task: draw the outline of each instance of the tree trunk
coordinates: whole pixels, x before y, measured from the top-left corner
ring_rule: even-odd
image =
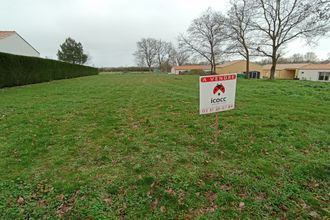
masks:
[[[212,72],[212,74],[216,75],[217,74],[216,71],[216,67],[215,58],[213,61]]]
[[[211,74],[214,75],[216,74],[216,70],[215,59],[214,48],[211,42],[210,41],[211,49]]]
[[[159,70],[161,72],[162,72],[161,69],[162,64],[160,56],[158,56]]]
[[[214,69],[214,65],[212,61],[211,64],[211,75],[214,75],[215,73]]]
[[[150,64],[149,66],[148,64],[149,72],[152,72],[152,68]]]
[[[212,56],[212,62],[211,66],[212,70],[211,69],[212,73],[212,74],[216,75],[216,69],[215,58],[216,57]]]
[[[246,60],[246,78],[249,79],[250,79],[250,69],[249,60],[249,56],[247,53]]]
[[[272,64],[270,72],[270,80],[274,80],[275,78],[276,65],[277,63],[276,59],[273,58],[272,60]]]

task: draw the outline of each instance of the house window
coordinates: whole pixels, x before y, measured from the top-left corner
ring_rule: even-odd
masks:
[[[319,79],[317,80],[325,81],[329,81],[330,76],[330,72],[319,72]]]

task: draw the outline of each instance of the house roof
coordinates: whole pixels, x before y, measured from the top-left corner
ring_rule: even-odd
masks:
[[[177,70],[211,70],[211,66],[205,65],[185,65],[183,66],[175,66],[174,69]]]
[[[236,63],[244,61],[243,62],[245,61],[243,60],[234,60],[236,61],[231,61],[223,63],[224,64],[217,65],[217,68],[221,68],[232,65]]]
[[[16,34],[18,36],[24,41],[34,50],[39,54],[40,54],[39,51],[38,51],[29,43],[21,36],[15,31],[0,31],[0,40],[4,39],[12,35]]]
[[[328,64],[311,64],[304,66],[301,68],[299,69],[306,70],[330,70],[330,63]]]
[[[15,31],[0,31],[0,40],[8,37],[16,33]]]
[[[309,65],[309,63],[293,63],[289,64],[277,64],[276,66],[276,70],[285,70],[283,69],[290,70],[299,69],[303,67],[304,66]],[[266,65],[264,65],[263,68],[265,70],[270,70],[272,65],[270,64]]]
[[[176,71],[177,70],[211,70],[211,66],[207,65],[187,65],[183,66],[178,66],[174,67]],[[222,64],[216,66],[216,68],[222,68],[241,62],[246,62],[243,60],[236,60],[234,61],[229,61]]]

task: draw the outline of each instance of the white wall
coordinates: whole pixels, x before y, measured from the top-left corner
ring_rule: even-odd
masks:
[[[172,67],[171,70],[171,74],[176,74],[176,72],[175,67]]]
[[[181,70],[176,70],[175,67],[172,67],[171,72],[171,74],[179,74]]]
[[[181,70],[175,70],[175,74],[181,74],[179,73],[183,71]]]
[[[40,54],[35,50],[26,42],[19,36],[16,34],[14,34],[10,36],[0,40],[0,52],[8,53],[17,55],[30,56],[36,57],[40,57]]]
[[[298,78],[301,80],[307,80],[316,81],[320,81],[318,80],[319,78],[319,72],[330,72],[330,69],[326,70],[306,70],[300,69],[302,70],[299,70],[298,74]],[[325,80],[320,80],[323,81]]]

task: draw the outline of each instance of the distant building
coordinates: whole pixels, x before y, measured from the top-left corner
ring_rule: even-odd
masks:
[[[16,32],[14,31],[0,31],[0,52],[26,56],[36,57],[40,57],[40,53]]]
[[[207,72],[211,72],[211,66],[205,65],[185,65],[183,66],[176,66],[172,67],[171,72],[173,74],[179,74],[192,71],[202,71],[206,73]]]
[[[319,64],[299,63],[295,64],[289,63],[291,64],[277,64],[275,72],[275,79],[298,79],[303,80],[322,81],[326,81],[330,82],[330,64]],[[238,74],[246,74],[246,61],[242,60],[237,60],[224,63],[216,66],[216,74],[220,75],[223,74],[237,73]],[[262,66],[258,64],[250,62],[250,78],[269,78],[270,74],[271,64]],[[178,74],[187,72],[195,70],[202,71],[206,73],[211,72],[211,67],[202,65],[188,65],[184,66],[179,66],[173,67],[171,73]]]
[[[220,75],[223,74],[237,73],[238,74],[246,74],[246,61],[244,60],[238,60],[234,61],[226,62],[220,65],[217,65],[216,69],[216,73]],[[249,72],[250,78],[255,78],[259,79],[262,75],[261,76],[262,70],[262,66],[258,64],[250,62],[249,65]]]
[[[310,64],[306,63],[295,63],[293,64],[277,64],[276,66],[275,75],[275,79],[293,79],[297,78],[298,72],[298,71],[304,67],[305,66]],[[263,75],[268,78],[270,77],[271,64],[269,64],[263,66]]]
[[[330,82],[330,64],[311,64],[301,67],[298,71],[297,78],[301,80],[322,81],[329,82]]]

